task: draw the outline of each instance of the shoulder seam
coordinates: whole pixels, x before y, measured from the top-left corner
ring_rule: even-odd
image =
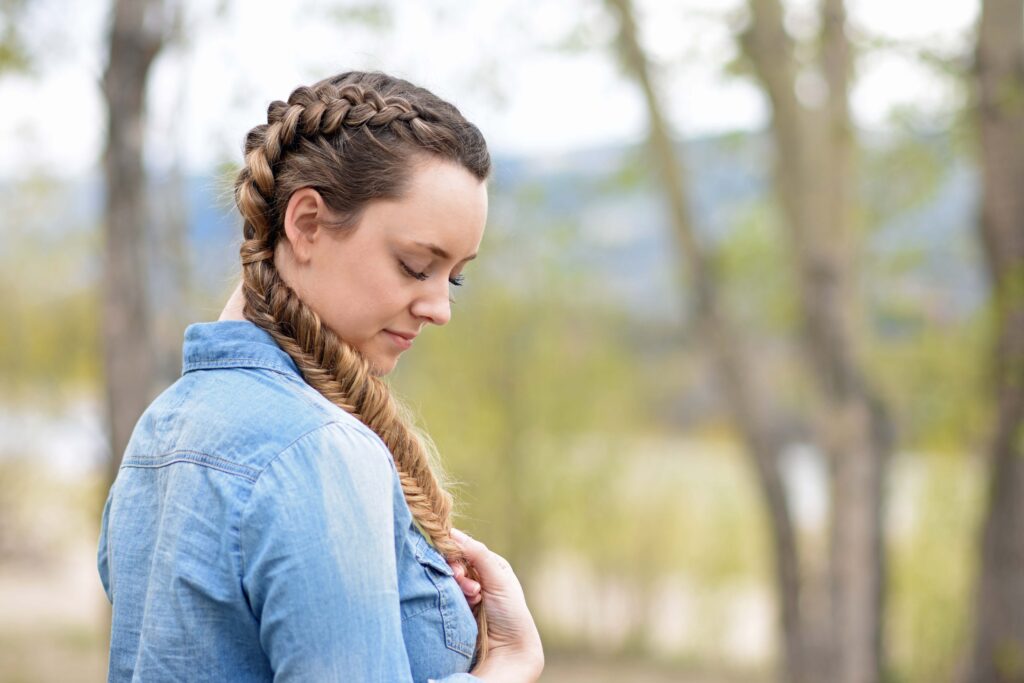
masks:
[[[383,454],[393,474],[397,471],[391,455],[386,445],[373,431],[363,425],[364,429],[358,427],[363,423],[353,424],[336,420],[331,420],[308,430],[294,439],[267,461],[252,480],[249,488],[248,497],[242,505],[239,512],[237,532],[237,541],[239,552],[241,574],[240,579],[245,576],[246,561],[241,536],[243,523],[253,495],[253,491],[264,473],[287,452],[293,448],[297,443],[318,431],[335,425],[359,435],[383,449]]]

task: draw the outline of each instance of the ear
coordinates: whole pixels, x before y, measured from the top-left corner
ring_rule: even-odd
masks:
[[[294,191],[289,199],[284,216],[284,231],[296,261],[300,263],[308,263],[312,253],[312,246],[322,233],[321,222],[327,219],[327,207],[319,193],[312,188],[307,187]]]

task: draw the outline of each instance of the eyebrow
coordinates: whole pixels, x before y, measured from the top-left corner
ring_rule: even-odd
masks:
[[[414,244],[428,250],[435,255],[446,260],[450,259],[451,257],[444,249],[434,244],[425,242],[415,241]],[[475,259],[477,255],[476,252],[462,260],[465,261],[469,261]]]

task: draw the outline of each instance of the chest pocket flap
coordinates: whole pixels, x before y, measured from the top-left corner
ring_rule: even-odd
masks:
[[[432,546],[426,540],[415,526],[411,524],[409,533],[413,554],[436,592],[435,604],[443,627],[445,643],[449,649],[471,658],[474,652],[477,638],[478,629],[472,612],[461,589],[455,579],[453,570],[441,554]]]

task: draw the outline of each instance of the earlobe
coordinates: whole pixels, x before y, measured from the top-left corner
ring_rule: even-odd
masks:
[[[297,189],[290,197],[285,212],[283,225],[285,236],[288,241],[296,261],[300,263],[307,263],[311,257],[312,253],[311,247],[319,236],[320,223],[324,218],[326,208],[322,199],[318,192],[312,188]]]

